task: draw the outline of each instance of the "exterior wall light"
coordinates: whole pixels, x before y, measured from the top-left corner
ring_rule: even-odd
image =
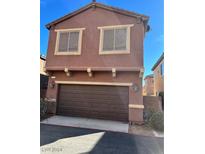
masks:
[[[135,92],[138,92],[139,88],[138,88],[137,84],[133,83],[132,88]]]
[[[49,88],[53,89],[55,86],[55,82],[53,81],[49,83]]]

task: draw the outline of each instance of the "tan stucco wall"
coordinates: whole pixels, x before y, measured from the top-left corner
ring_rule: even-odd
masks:
[[[161,92],[164,92],[164,77],[161,76],[161,72],[160,67],[163,62],[164,64],[164,58],[155,69],[153,72],[154,72],[154,95],[158,95],[160,91]]]
[[[160,111],[161,112],[162,111],[162,107],[161,98],[160,96],[143,96],[143,102],[145,111],[146,110],[150,110],[158,112]]]
[[[47,75],[44,68],[45,68],[46,62],[46,61],[40,58],[40,74]]]
[[[146,95],[145,84],[143,87],[142,95],[145,96]]]
[[[149,96],[154,95],[154,78],[152,77],[149,77],[145,78],[144,82],[145,80],[144,91],[144,95]]]

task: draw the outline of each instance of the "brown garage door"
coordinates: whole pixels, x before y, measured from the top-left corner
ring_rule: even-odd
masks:
[[[84,117],[102,119],[113,120],[124,121],[128,121],[128,104],[129,98],[128,87],[112,86],[105,86],[83,85],[60,85],[59,88],[58,101],[57,110],[57,114],[61,115],[70,116]]]

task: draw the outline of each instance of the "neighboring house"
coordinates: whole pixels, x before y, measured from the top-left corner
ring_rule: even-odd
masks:
[[[45,71],[45,67],[46,61],[45,57],[41,56],[40,57],[40,98],[45,98],[47,89],[48,81],[48,76],[46,72]]]
[[[154,65],[152,69],[152,70],[154,74],[154,92],[156,96],[159,96],[159,94],[164,92],[164,53],[163,53]]]
[[[146,91],[145,86],[144,84],[143,89],[142,95],[145,96],[146,95]]]
[[[49,38],[47,55],[46,70],[50,73],[49,83],[49,87],[47,91],[47,96],[48,100],[56,101],[56,114],[60,115],[69,116],[85,117],[92,118],[136,122],[140,123],[143,122],[143,111],[142,80],[144,70],[143,61],[143,45],[145,34],[149,29],[147,16],[124,10],[93,2],[80,9],[48,24],[46,26],[49,31]]]
[[[153,74],[149,74],[151,75],[147,75],[144,79],[145,82],[144,87],[144,95],[149,96],[155,95],[154,94],[154,78]]]

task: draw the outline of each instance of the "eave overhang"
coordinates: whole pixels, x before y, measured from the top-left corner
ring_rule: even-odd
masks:
[[[93,2],[77,10],[62,17],[47,24],[46,27],[48,29],[49,29],[57,24],[66,20],[86,10],[90,8],[94,8],[96,7],[100,8],[117,13],[128,16],[133,17],[137,19],[142,21],[145,27],[146,31],[147,32],[148,32],[150,28],[148,24],[149,17],[145,15],[136,13],[134,12],[129,11],[122,9],[118,9],[120,8],[113,7],[99,3],[95,2]]]
[[[89,68],[93,71],[113,71],[113,68],[115,68],[115,71],[129,71],[133,72],[132,71],[136,72],[137,71],[141,71],[143,69],[144,71],[144,68],[142,67],[89,67],[91,66],[85,67],[69,67],[65,66],[65,67],[46,67],[46,71],[64,71],[66,67],[66,71],[67,70],[72,71],[87,71],[88,67]]]

